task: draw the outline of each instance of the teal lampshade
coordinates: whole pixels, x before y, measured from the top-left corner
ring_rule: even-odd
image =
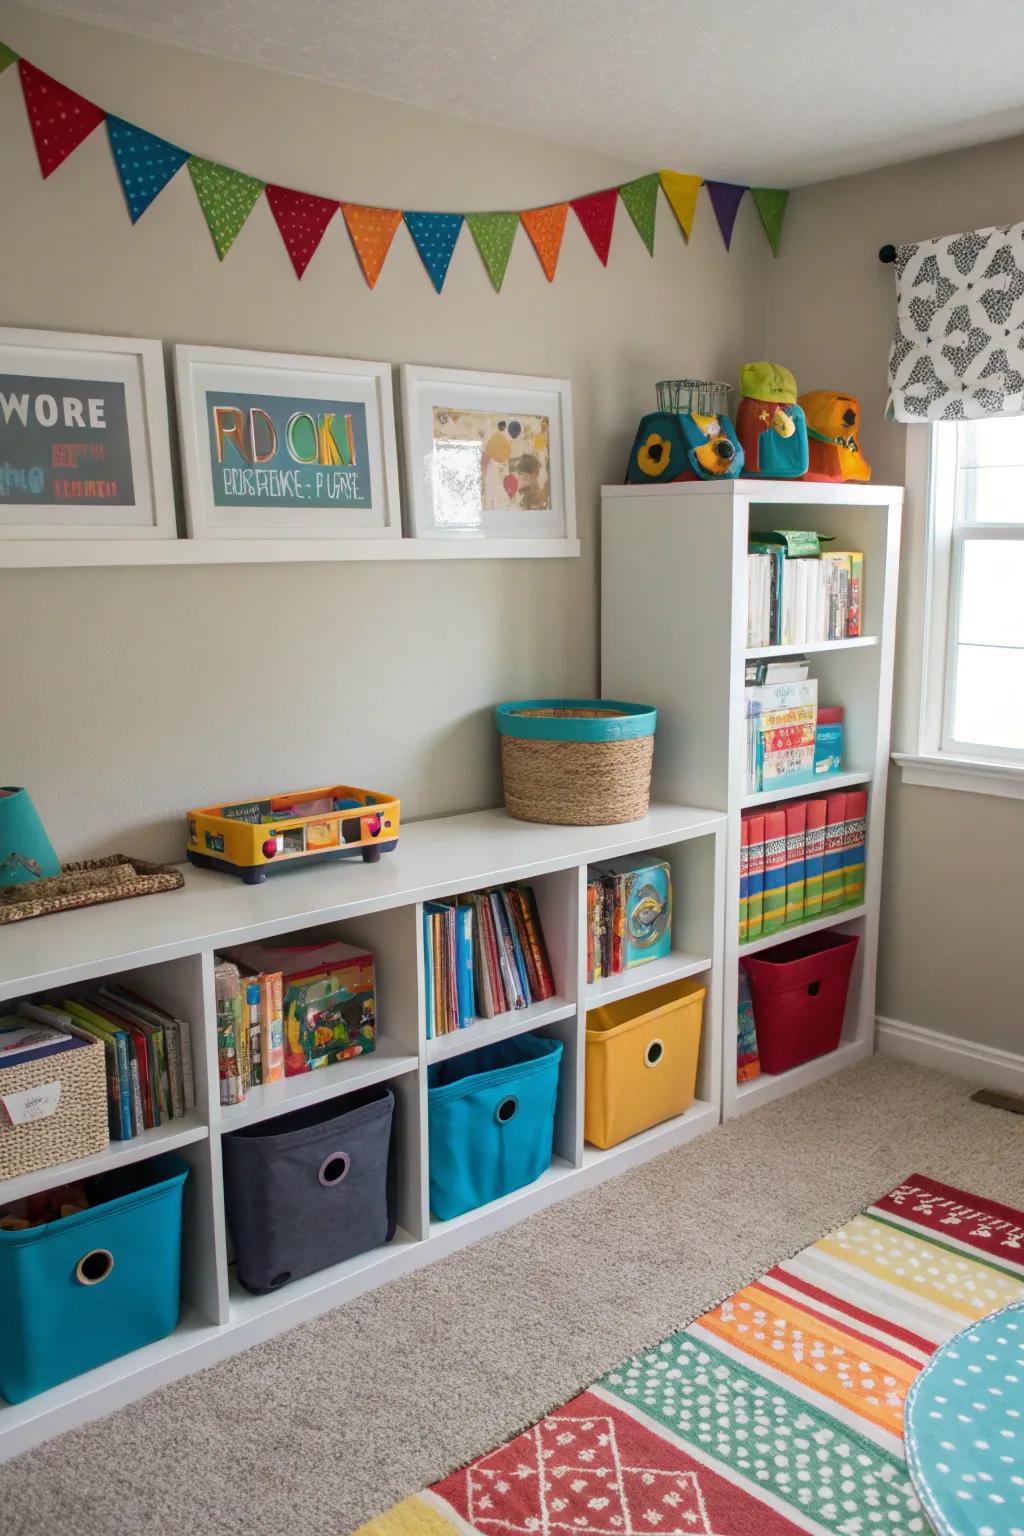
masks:
[[[0,791],[0,886],[19,884],[58,874],[61,866],[28,791],[24,788],[2,787]]]

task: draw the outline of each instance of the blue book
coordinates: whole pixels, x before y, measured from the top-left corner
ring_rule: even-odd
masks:
[[[518,933],[514,915],[507,890],[502,889],[500,893],[502,909],[506,927],[510,937],[516,969],[525,1006],[529,1006],[532,1001],[527,968]]]
[[[456,945],[456,968],[458,1003],[458,1028],[464,1028],[475,1021],[474,1000],[473,941],[474,909],[470,904],[456,904],[455,913]]]

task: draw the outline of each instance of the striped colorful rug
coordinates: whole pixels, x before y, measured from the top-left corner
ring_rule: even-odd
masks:
[[[967,1325],[1024,1295],[1024,1214],[915,1174],[879,1202],[652,1349],[630,1359],[521,1435],[363,1526],[357,1536],[452,1536],[452,1532],[532,1536],[571,1532],[585,1536],[790,1536],[793,1532],[825,1536],[916,1536],[929,1530],[907,1473],[902,1436],[903,1405],[909,1386],[939,1344]]]

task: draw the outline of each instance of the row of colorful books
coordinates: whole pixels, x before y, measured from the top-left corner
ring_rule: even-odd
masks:
[[[741,944],[845,906],[859,905],[864,898],[867,790],[848,790],[791,802],[761,811],[743,811],[741,822],[739,935]]]
[[[745,780],[747,793],[777,790],[790,785],[813,781],[818,704],[818,679],[804,678],[745,685],[746,740],[745,745]]]
[[[63,1039],[101,1040],[106,1059],[109,1135],[114,1140],[128,1140],[190,1112],[195,1106],[195,1083],[190,1026],[133,991],[106,981],[93,990],[58,1002],[20,1002],[17,1017],[59,1031]],[[61,1049],[60,1040],[44,1048],[51,1050]]]
[[[855,551],[832,551],[794,557],[781,546],[768,546],[752,541],[748,558],[747,597],[747,647],[808,644],[860,636],[864,591],[864,553]]]
[[[621,973],[631,967],[667,956],[671,950],[672,914],[672,890],[671,869],[667,862],[651,860],[648,855],[624,858],[589,867],[587,890],[587,978],[589,982]]]
[[[429,1039],[468,1027],[479,1017],[487,1018],[524,1008],[555,995],[555,983],[532,886],[518,885],[482,890],[448,900],[424,903],[423,931],[426,996],[426,1034]]]

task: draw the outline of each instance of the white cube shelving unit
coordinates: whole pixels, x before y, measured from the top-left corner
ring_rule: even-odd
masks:
[[[602,582],[601,689],[606,698],[639,698],[659,708],[654,771],[655,794],[711,805],[728,816],[723,987],[723,1113],[728,1118],[806,1085],[874,1052],[875,984],[892,689],[902,488],[879,485],[838,485],[740,479],[643,487],[606,485],[602,492]],[[854,785],[869,787],[864,904],[836,911],[741,946],[738,936],[741,809]],[[737,1086],[735,1070],[738,960],[797,936],[835,926],[861,936],[839,1049],[776,1077],[766,1074]],[[807,526],[865,554],[865,588],[861,637],[785,647],[746,648],[746,558],[749,532]],[[845,706],[845,771],[793,789],[750,795],[744,785],[744,665],[747,658],[807,653],[822,701]]]
[[[643,822],[594,828],[542,826],[517,822],[497,810],[407,824],[397,849],[373,866],[347,863],[286,871],[253,888],[227,875],[186,868],[185,891],[66,913],[0,930],[0,1005],[43,993],[59,998],[85,981],[122,977],[191,1024],[198,1102],[193,1114],[91,1157],[0,1182],[0,1203],[172,1150],[191,1165],[185,1190],[182,1319],[173,1335],[18,1405],[0,1405],[0,1460],[294,1325],[715,1127],[721,1118],[721,1009],[726,818],[717,812],[658,802]],[[396,1090],[398,1231],[393,1242],[261,1297],[238,1287],[229,1260],[221,1168],[221,1137],[239,1127],[385,1080]],[[344,938],[374,951],[379,1039],[374,1053],[250,1091],[244,1104],[222,1107],[218,1099],[214,952],[241,942],[299,933]],[[430,1216],[426,1075],[430,1062],[533,1028],[558,1037],[564,1043],[552,1165],[539,1181],[452,1221]],[[587,1006],[692,975],[708,986],[696,1099],[686,1113],[604,1152],[583,1144],[585,1024]],[[535,889],[558,991],[554,998],[428,1042],[425,1037],[422,907],[426,900],[516,880],[529,880]],[[670,861],[675,895],[674,952],[663,960],[593,985],[586,982],[586,871],[591,862],[649,850]]]

